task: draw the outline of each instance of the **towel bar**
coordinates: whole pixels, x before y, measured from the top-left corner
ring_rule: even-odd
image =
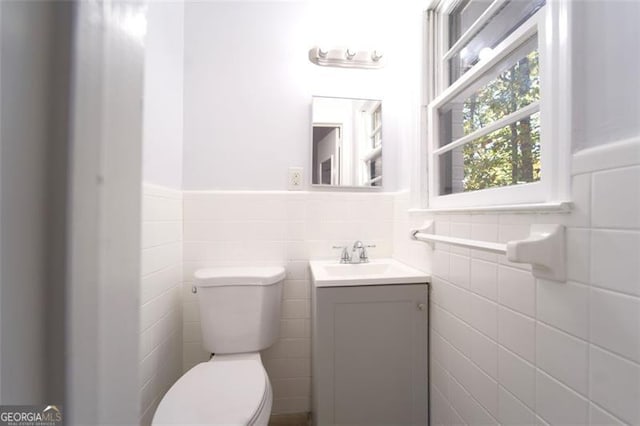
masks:
[[[528,263],[532,265],[532,272],[535,277],[562,282],[566,281],[565,258],[565,226],[555,224],[537,224],[531,225],[529,238],[521,240],[511,241],[505,244],[443,236],[433,234],[433,221],[429,221],[424,227],[417,229],[411,229],[410,239],[429,243],[432,247],[437,242],[463,247],[487,251],[493,253],[506,255],[509,261],[517,263]]]

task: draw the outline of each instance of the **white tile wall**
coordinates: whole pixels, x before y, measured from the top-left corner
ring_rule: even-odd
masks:
[[[590,396],[593,403],[598,405],[627,424],[635,425],[640,424],[640,385],[640,369],[637,364],[617,356],[596,346],[590,346],[590,365],[589,376],[591,391]]]
[[[406,213],[407,194],[396,194],[394,254],[398,259],[429,271],[432,260],[433,281],[431,289],[431,418],[433,424],[592,424],[640,424],[640,247],[640,157],[629,158],[629,141],[578,153],[572,184],[573,208],[571,214],[450,214]],[[569,282],[561,283],[533,279],[528,266],[508,263],[505,257],[438,244],[432,253],[427,244],[408,241],[407,230],[430,219],[435,220],[437,234],[504,242],[525,237],[531,223],[559,223],[567,225],[567,267]],[[603,154],[608,160],[605,169],[599,159]]]
[[[141,396],[140,419],[141,425],[150,424],[155,409],[164,394],[182,373],[182,308],[180,295],[182,274],[182,192],[156,186],[144,185],[142,205],[142,268],[140,306],[140,392]]]
[[[241,192],[194,192],[184,192],[184,289],[182,293],[184,314],[183,335],[183,370],[208,359],[209,355],[202,349],[198,308],[194,295],[190,292],[193,272],[200,267],[222,265],[284,265],[287,271],[284,287],[281,321],[281,336],[278,342],[263,353],[263,360],[274,389],[273,413],[306,412],[310,410],[311,356],[310,327],[310,278],[308,268],[308,259],[339,258],[340,251],[331,249],[333,245],[351,244],[357,239],[377,247],[370,249],[370,257],[392,257],[394,202],[392,194],[375,193]]]
[[[519,425],[517,424],[531,425],[536,424],[535,414],[516,397],[504,388],[505,387],[499,386],[498,419],[502,425]]]

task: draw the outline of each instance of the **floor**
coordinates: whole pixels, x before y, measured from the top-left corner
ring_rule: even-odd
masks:
[[[296,413],[294,414],[283,414],[273,415],[270,417],[269,426],[311,426],[311,418],[310,413]]]

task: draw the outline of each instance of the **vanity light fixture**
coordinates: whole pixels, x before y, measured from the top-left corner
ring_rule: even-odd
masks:
[[[384,67],[383,53],[378,50],[369,51],[367,50],[354,50],[349,48],[343,49],[334,49],[324,50],[317,46],[309,49],[309,60],[313,63],[320,66],[325,66],[349,68],[374,69],[378,69]]]

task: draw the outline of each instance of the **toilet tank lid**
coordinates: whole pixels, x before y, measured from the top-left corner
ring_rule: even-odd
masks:
[[[194,276],[196,283],[196,287],[229,286],[245,285],[264,286],[274,284],[283,280],[285,276],[285,269],[280,266],[266,266],[264,267],[220,267],[199,269],[195,271]]]

